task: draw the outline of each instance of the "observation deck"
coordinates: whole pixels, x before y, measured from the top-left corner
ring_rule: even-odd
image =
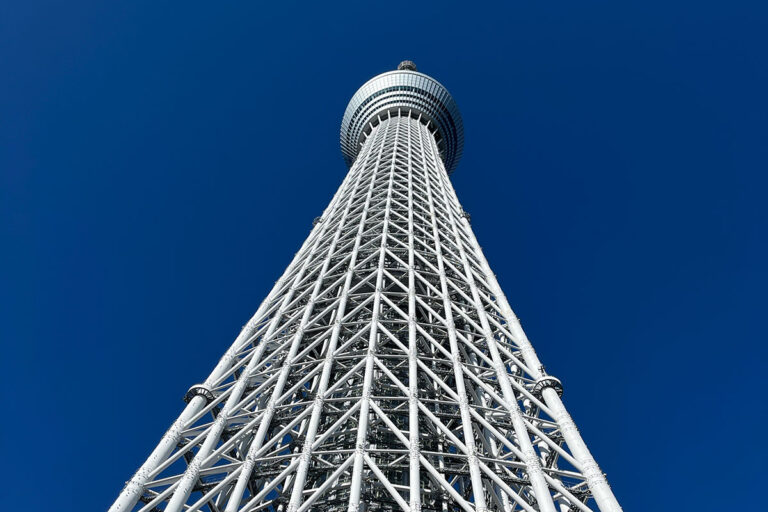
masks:
[[[366,137],[379,122],[379,116],[384,116],[388,113],[396,114],[399,109],[410,111],[412,116],[421,115],[421,119],[432,128],[437,144],[439,153],[449,174],[455,170],[463,150],[463,124],[457,105],[445,87],[430,76],[419,72],[412,61],[403,61],[395,71],[386,72],[371,79],[358,89],[348,104],[342,120],[340,137],[343,156],[348,166],[352,166]]]

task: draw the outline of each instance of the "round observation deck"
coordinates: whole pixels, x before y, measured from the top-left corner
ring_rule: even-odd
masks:
[[[463,124],[457,105],[445,87],[431,77],[417,71],[415,63],[406,60],[400,63],[397,70],[383,73],[366,82],[354,95],[346,108],[341,125],[341,147],[344,158],[349,167],[353,164],[366,137],[378,123],[379,116],[405,111],[411,111],[411,115],[421,115],[421,119],[432,128],[437,142],[440,155],[449,174],[455,170],[463,150]]]

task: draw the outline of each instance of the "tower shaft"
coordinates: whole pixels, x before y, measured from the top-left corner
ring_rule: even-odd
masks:
[[[189,389],[187,406],[112,506],[111,511],[343,511],[512,511],[621,510],[562,402],[560,382],[546,373],[496,282],[452,187],[444,160],[451,144],[435,119],[422,109],[395,106],[373,116],[361,130],[363,140],[344,181],[291,264],[206,381]]]

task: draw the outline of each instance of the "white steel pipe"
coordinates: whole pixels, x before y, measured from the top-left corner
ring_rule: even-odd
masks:
[[[359,509],[361,496],[363,466],[367,435],[373,376],[374,357],[378,336],[377,327],[381,301],[385,251],[387,240],[387,229],[389,221],[389,204],[391,197],[394,174],[394,157],[397,151],[393,151],[393,160],[390,165],[390,172],[385,211],[385,217],[383,222],[373,306],[365,373],[364,377],[356,445],[355,457],[352,475],[348,508],[349,512],[355,512]],[[385,123],[384,130],[385,137],[390,127],[390,123]],[[395,140],[397,144],[397,132],[396,132]],[[398,123],[395,130],[399,130]]]
[[[484,512],[487,508],[481,474],[477,457],[477,451],[474,441],[462,366],[456,338],[456,328],[454,323],[447,282],[439,230],[437,225],[434,201],[434,195],[428,175],[426,181],[429,208],[431,216],[434,245],[434,249],[437,255],[440,284],[449,341],[456,391],[459,398],[459,407],[467,453],[467,457],[472,485],[474,501],[478,512]],[[419,132],[420,137],[423,142],[425,128],[421,128]],[[422,158],[426,158],[424,151],[424,142],[421,146]],[[427,138],[434,143],[432,135],[427,133]]]
[[[409,439],[410,443],[409,456],[409,510],[419,511],[421,507],[420,445],[419,413],[418,356],[416,318],[415,260],[414,221],[414,200],[412,140],[412,127],[414,123],[409,119],[407,132],[408,150],[407,156],[408,166],[408,338],[409,388],[408,392],[409,408]]]

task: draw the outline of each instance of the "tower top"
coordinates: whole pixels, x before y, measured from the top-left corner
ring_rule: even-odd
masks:
[[[433,130],[440,155],[448,173],[453,173],[461,156],[463,148],[463,124],[457,105],[446,88],[433,78],[417,71],[414,61],[404,60],[398,66],[397,70],[383,73],[374,77],[359,88],[350,101],[343,116],[340,135],[342,152],[347,165],[351,167],[366,137],[379,122],[379,119],[391,114],[409,112],[413,117],[418,117]]]

